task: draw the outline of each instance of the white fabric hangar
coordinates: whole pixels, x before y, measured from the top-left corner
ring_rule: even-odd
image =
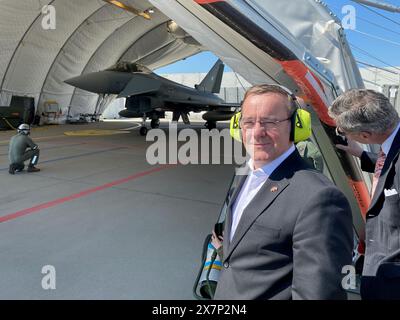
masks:
[[[63,81],[78,75],[102,70],[120,61],[139,62],[153,69],[169,64],[202,51],[202,47],[179,27],[171,28],[170,19],[145,0],[123,0],[124,9],[103,0],[17,0],[13,1],[0,1],[0,106],[9,106],[12,95],[34,97],[36,114],[42,114],[47,104],[55,104],[59,109],[59,116],[57,122],[62,123],[67,119],[67,115],[74,116],[84,113],[93,113],[99,98],[98,95],[72,87]],[[143,13],[151,9],[151,18],[147,19],[135,12]],[[54,30],[50,24],[55,22]],[[54,12],[54,20],[51,16]]]
[[[281,83],[293,91],[297,87],[272,57],[256,48],[248,45],[235,33],[220,25],[218,30],[222,33],[218,36],[210,32],[207,15],[194,0],[20,0],[8,1],[0,0],[0,106],[9,106],[13,95],[33,97],[37,115],[42,115],[48,105],[56,105],[58,109],[57,123],[65,122],[67,116],[76,117],[83,113],[100,113],[111,99],[99,99],[98,95],[72,87],[63,81],[82,74],[103,70],[121,61],[139,62],[152,70],[209,49],[251,84],[264,82]],[[363,87],[363,82],[339,20],[320,0],[279,0],[224,0],[257,23],[259,28],[267,30],[294,55],[308,65],[320,79],[327,82],[327,94],[333,99],[333,90],[339,93],[353,87]],[[46,28],[50,14],[54,14],[54,28]],[[221,38],[222,34],[230,41],[229,45]],[[203,21],[197,20],[197,14]]]

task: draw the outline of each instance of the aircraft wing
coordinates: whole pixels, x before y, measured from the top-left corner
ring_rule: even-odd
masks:
[[[369,205],[369,194],[366,184],[369,178],[363,174],[356,159],[334,148],[335,134],[335,122],[328,115],[328,106],[342,92],[351,88],[364,87],[361,76],[339,21],[321,1],[309,0],[183,0],[148,0],[155,6],[172,19],[199,42],[213,52],[230,67],[252,84],[263,83],[273,83],[283,85],[303,99],[312,115],[313,125],[313,134],[323,155],[332,178],[336,185],[346,194],[352,208],[354,225],[359,236],[363,237],[364,222],[361,213],[365,215]]]
[[[241,104],[239,103],[229,103],[223,102],[216,104],[205,104],[204,100],[183,100],[177,99],[173,98],[175,99],[168,99],[164,101],[169,102],[176,104],[188,105],[188,106],[192,105],[195,106],[204,105],[204,110],[207,110],[211,108],[213,109],[230,110],[235,110],[241,106]]]
[[[149,93],[158,91],[162,83],[157,79],[153,78],[151,75],[136,73],[132,75],[131,80],[127,83],[125,87],[119,94],[117,98],[119,98],[146,93]]]
[[[229,109],[227,108],[233,109],[237,109],[241,107],[241,104],[239,103],[222,103],[214,107],[218,108]]]

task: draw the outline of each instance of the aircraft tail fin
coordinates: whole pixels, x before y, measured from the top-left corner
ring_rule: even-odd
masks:
[[[221,83],[224,69],[224,65],[222,61],[219,59],[214,65],[205,77],[201,82],[200,84],[196,85],[195,86],[196,89],[200,91],[215,93],[219,93],[220,91]]]

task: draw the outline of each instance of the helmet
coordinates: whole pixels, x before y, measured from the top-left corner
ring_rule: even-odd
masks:
[[[17,130],[19,134],[20,133],[27,135],[30,133],[30,126],[27,124],[22,124],[20,125],[19,126]]]

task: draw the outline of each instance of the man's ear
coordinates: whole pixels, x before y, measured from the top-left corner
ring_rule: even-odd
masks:
[[[363,131],[361,132],[360,133],[361,137],[365,139],[370,139],[372,134],[370,133],[372,132]]]

